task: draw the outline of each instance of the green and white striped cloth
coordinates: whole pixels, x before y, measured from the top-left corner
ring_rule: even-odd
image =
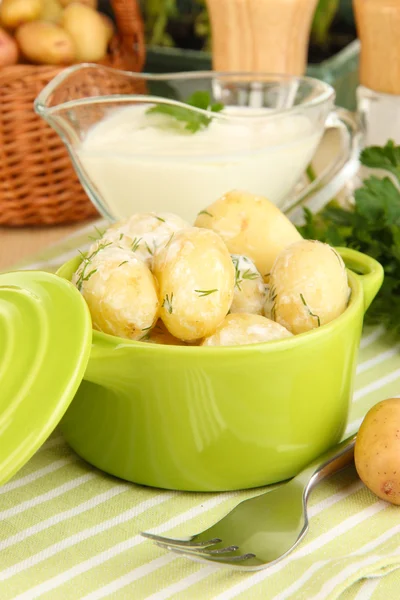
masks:
[[[271,568],[253,573],[241,573],[193,562],[162,550],[140,536],[139,532],[145,530],[174,535],[193,533],[209,526],[242,500],[264,490],[214,494],[171,492],[137,486],[118,480],[91,467],[75,455],[57,430],[22,470],[9,482],[0,488],[0,600],[7,600],[98,600],[102,598],[138,600],[194,599],[333,600],[397,599],[400,595],[400,521],[400,509],[379,500],[363,486],[351,467],[317,487],[310,500],[310,531],[295,551]],[[400,345],[389,344],[382,327],[365,331],[361,346],[355,392],[346,436],[356,430],[367,409],[384,397],[400,395]],[[53,270],[87,244],[93,229],[92,225],[17,267]]]

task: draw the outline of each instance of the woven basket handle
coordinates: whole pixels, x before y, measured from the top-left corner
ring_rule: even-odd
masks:
[[[145,58],[145,46],[143,21],[137,0],[111,0],[111,4],[113,9],[118,31],[118,37],[120,41],[121,47],[126,54],[134,54],[137,65],[137,70],[141,70],[143,66]]]

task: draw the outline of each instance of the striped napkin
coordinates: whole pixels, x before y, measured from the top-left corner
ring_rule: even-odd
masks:
[[[243,573],[193,562],[162,550],[140,536],[139,532],[145,530],[174,535],[194,533],[209,526],[242,500],[265,490],[215,494],[172,492],[136,486],[113,478],[88,465],[69,449],[57,429],[26,466],[9,482],[0,488],[0,600],[97,600],[103,598],[138,600],[194,599],[333,600],[395,599],[400,597],[400,525],[400,509],[379,500],[362,485],[352,466],[318,486],[310,498],[310,531],[295,551],[271,568],[253,573]],[[354,396],[346,436],[356,431],[366,411],[380,399],[400,394],[400,345],[389,342],[382,327],[365,330],[361,345]],[[37,268],[53,271],[80,248],[84,250],[93,234],[92,224],[18,267]]]

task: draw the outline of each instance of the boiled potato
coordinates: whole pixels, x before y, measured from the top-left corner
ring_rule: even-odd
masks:
[[[229,310],[232,301],[235,281],[235,270],[229,253],[222,239],[213,231],[193,227],[178,231],[166,246],[155,254],[153,265],[153,271],[158,281],[161,306],[160,316],[168,330],[172,335],[185,341],[191,341],[210,335],[222,321]]]
[[[379,497],[393,504],[400,505],[400,398],[389,398],[378,403],[369,410],[364,419],[357,435],[355,447],[355,464],[359,477],[368,488]]]
[[[98,5],[97,0],[79,0],[80,4],[86,5],[93,9],[97,9]],[[69,4],[77,2],[78,0],[60,0],[61,6],[64,8],[68,6]]]
[[[253,263],[248,257],[239,255],[233,255],[231,256],[235,269],[235,282],[234,295],[230,311],[232,313],[245,313],[262,314],[265,301],[265,287],[263,279]]]
[[[59,24],[62,17],[63,9],[60,3],[56,0],[43,0],[43,7],[40,14],[39,19],[40,20],[54,23]]]
[[[164,345],[188,345],[184,342],[174,337],[170,333],[166,328],[161,319],[159,319],[153,329],[149,330],[149,332],[140,340],[143,341]]]
[[[155,252],[163,247],[173,236],[178,231],[190,227],[188,223],[176,215],[169,213],[160,212],[158,213],[136,213],[126,220],[122,222],[117,222],[107,229],[102,239],[115,245],[134,251],[136,256],[151,266]]]
[[[265,198],[248,193],[234,190],[224,195],[204,210],[199,213],[195,222],[195,226],[213,230],[221,236],[232,254],[238,254],[247,256],[252,259],[263,278],[267,279],[273,263],[279,252],[295,241],[302,239],[296,228],[283,214],[277,207]]]
[[[71,37],[74,44],[76,59],[79,62],[95,62],[104,58],[107,52],[108,40],[108,34],[100,15],[94,8],[75,2],[68,5],[64,10],[62,17],[62,25],[65,30]]]
[[[33,21],[39,18],[43,5],[43,0],[2,0],[0,3],[0,24],[7,29],[13,30],[25,23]]]
[[[243,313],[227,315],[214,334],[204,339],[201,346],[228,346],[253,344],[291,337],[293,336],[289,331],[277,323],[259,315]]]
[[[159,313],[159,304],[156,281],[147,266],[131,252],[115,247],[105,247],[99,242],[92,247],[71,280],[81,292],[88,305],[92,318],[94,328],[105,333],[134,340],[139,340],[153,327],[157,320]]]
[[[71,64],[74,60],[74,47],[71,39],[67,32],[60,27],[53,23],[41,21],[35,21],[37,22],[27,23],[18,28],[15,35],[16,40],[23,55],[31,62],[36,64],[65,65]]]
[[[18,46],[14,40],[7,32],[0,28],[0,68],[16,64],[18,59]]]
[[[342,314],[347,305],[350,291],[345,266],[342,259],[333,247],[318,241],[303,240],[290,245],[280,253],[271,269],[268,293],[265,308],[265,315],[285,327],[294,334],[299,334],[326,324]]]

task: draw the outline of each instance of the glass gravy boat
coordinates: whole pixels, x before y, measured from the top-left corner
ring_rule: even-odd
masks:
[[[148,211],[173,212],[192,222],[200,211],[231,189],[240,189],[264,196],[281,208],[293,220],[299,221],[304,204],[315,211],[332,198],[357,170],[362,133],[353,113],[334,107],[334,90],[329,84],[312,78],[253,73],[192,72],[156,75],[126,72],[92,64],[81,64],[64,70],[45,87],[35,101],[35,109],[61,137],[68,150],[79,178],[90,199],[104,217],[112,221],[125,218],[135,212]],[[304,175],[326,131],[337,127],[341,133],[341,151],[312,183],[304,184]],[[188,105],[187,100],[195,92],[208,93],[203,108]],[[222,103],[225,107],[219,112],[210,111],[210,103]]]

